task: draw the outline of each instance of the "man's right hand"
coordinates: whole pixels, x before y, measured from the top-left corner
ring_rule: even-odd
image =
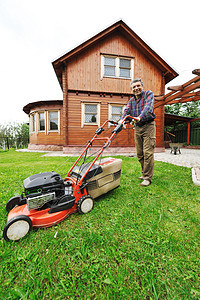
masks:
[[[142,119],[139,117],[134,117],[134,119],[137,123],[138,122]]]

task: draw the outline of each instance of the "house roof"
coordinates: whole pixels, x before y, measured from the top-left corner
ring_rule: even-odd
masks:
[[[129,40],[133,42],[136,47],[163,72],[165,79],[165,83],[169,82],[177,76],[180,75],[168,64],[145,42],[129,27],[121,20],[115,23],[86,41],[71,50],[52,62],[52,64],[58,79],[62,88],[62,75],[63,65],[65,65],[68,60],[88,49],[88,48],[96,43],[102,39],[117,31],[121,33],[125,37]]]
[[[31,110],[32,109],[37,106],[38,107],[46,105],[54,105],[58,104],[62,105],[63,103],[63,101],[61,100],[40,100],[42,101],[38,101],[29,103],[23,107],[23,111],[27,114],[29,114]]]
[[[194,118],[182,116],[166,113],[165,114],[165,126],[167,126],[174,125],[179,123],[180,124],[192,121],[192,120],[196,120]]]

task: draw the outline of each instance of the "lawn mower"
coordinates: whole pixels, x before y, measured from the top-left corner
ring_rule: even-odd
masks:
[[[69,215],[78,211],[81,215],[90,212],[94,206],[94,199],[112,190],[120,185],[120,177],[122,160],[110,157],[99,159],[103,152],[110,144],[115,137],[123,128],[124,124],[134,121],[134,117],[126,116],[119,125],[116,121],[106,120],[96,131],[94,136],[87,144],[85,148],[68,172],[64,179],[55,171],[42,173],[33,175],[23,180],[24,190],[20,196],[15,196],[9,199],[6,205],[6,209],[9,214],[3,232],[3,236],[6,241],[12,240],[17,241],[24,237],[32,228],[50,227],[57,224],[69,216]],[[95,143],[103,143],[92,161],[87,162],[88,153],[90,149]],[[98,137],[104,130],[107,123],[115,125],[110,137]]]

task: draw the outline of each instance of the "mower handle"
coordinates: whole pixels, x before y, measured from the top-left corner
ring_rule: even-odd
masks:
[[[132,121],[136,122],[137,120],[137,118],[135,117],[133,117],[129,115],[128,115],[124,117],[121,122],[122,124],[126,124],[131,122]]]
[[[121,120],[116,127],[112,132],[113,134],[114,132],[119,133],[122,129],[124,124],[131,123],[132,121],[136,122],[137,119],[136,118],[129,115],[126,116]]]
[[[106,120],[103,124],[102,126],[98,127],[98,128],[95,133],[95,134],[91,140],[88,143],[86,147],[82,153],[70,169],[67,174],[67,177],[70,177],[70,174],[73,169],[78,162],[92,144],[94,140],[105,140],[105,143],[101,150],[92,163],[86,172],[88,172],[94,164],[104,150],[112,141],[116,134],[122,130],[125,120],[129,117],[132,119],[135,117],[127,116],[122,120],[122,123],[118,124],[120,123],[110,120]],[[101,138],[97,138],[97,136],[103,132],[105,125],[109,122],[112,124],[117,125],[113,131],[112,130],[112,134],[109,138],[107,137]],[[80,186],[82,184],[84,177],[85,179],[86,174],[81,178],[80,182]]]
[[[95,135],[97,135],[101,134],[104,130],[104,128],[103,128],[108,122],[112,124],[117,126],[118,124],[118,123],[112,120],[106,120],[103,124],[102,126],[98,127],[95,133]]]

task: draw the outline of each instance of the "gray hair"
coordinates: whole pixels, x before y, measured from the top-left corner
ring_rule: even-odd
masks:
[[[139,78],[135,78],[137,79],[133,79],[130,84],[130,85],[132,89],[132,84],[136,82],[141,82],[141,83],[143,87],[143,81]]]

